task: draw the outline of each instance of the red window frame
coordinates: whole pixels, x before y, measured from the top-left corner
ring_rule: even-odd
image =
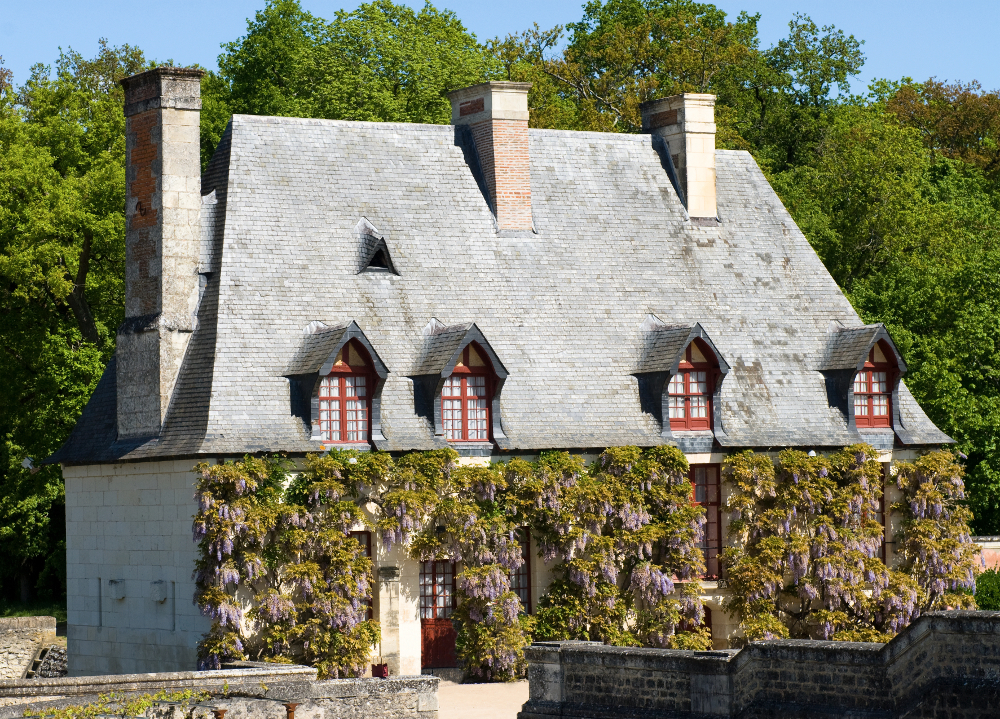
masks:
[[[510,587],[518,596],[525,613],[531,614],[531,606],[530,531],[526,527],[519,532],[518,538],[521,549],[522,565],[510,574]]]
[[[495,384],[492,368],[488,365],[481,367],[470,367],[470,349],[474,342],[464,348],[461,363],[456,365],[452,373],[445,381],[440,400],[442,425],[446,439],[452,442],[479,442],[492,441],[492,412],[491,403]],[[485,352],[476,344],[475,348],[479,356],[485,363],[489,363],[489,359]],[[457,420],[459,427],[457,433],[454,425]],[[476,427],[469,426],[474,422]]]
[[[692,486],[691,500],[693,505],[705,507],[706,519],[703,537],[699,547],[702,551],[705,561],[705,579],[714,579],[719,577],[720,573],[719,555],[722,549],[721,495],[720,464],[702,464],[700,465],[691,465],[689,469],[689,480]]]
[[[710,430],[712,426],[712,399],[717,372],[717,363],[713,363],[714,354],[702,341],[695,339],[685,350],[685,357],[678,366],[678,372],[668,379],[668,394],[669,398],[668,415],[671,430]],[[691,346],[698,342],[698,349],[708,361],[702,362],[693,362]],[[692,414],[701,414],[700,408],[704,408],[704,416],[692,416]]]
[[[362,547],[363,555],[372,559],[372,551],[371,532],[367,531],[350,531],[349,536],[359,542]],[[373,620],[373,598],[370,596],[366,603],[367,607],[366,620]]]
[[[455,563],[446,561],[429,561],[421,562],[419,579],[420,591],[420,616],[421,620],[436,619],[449,619],[456,606],[456,571]]]
[[[875,347],[871,349],[862,370],[856,373],[854,381],[854,415],[856,427],[892,427],[892,388],[895,378],[896,365],[890,360],[893,356],[891,349],[880,340],[878,345],[883,355],[889,362],[875,362]]]
[[[319,391],[319,422],[322,442],[326,444],[369,443],[371,435],[371,399],[374,382],[373,364],[369,353],[354,339],[343,346],[342,360],[335,364],[329,375],[322,380]],[[351,357],[355,354],[364,361],[364,366],[350,366]],[[358,413],[364,413],[359,420]]]

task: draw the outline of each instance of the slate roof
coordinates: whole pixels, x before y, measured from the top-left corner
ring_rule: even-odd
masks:
[[[529,130],[534,233],[499,232],[453,126],[235,116],[203,180],[203,271],[211,272],[199,310],[199,326],[192,337],[160,437],[138,446],[118,446],[113,439],[115,363],[111,363],[70,440],[51,460],[73,463],[257,451],[314,452],[318,447],[291,408],[289,369],[297,358],[311,357],[309,327],[357,324],[389,370],[381,401],[382,430],[392,451],[435,447],[430,421],[415,411],[412,377],[427,372],[448,350],[430,351],[423,330],[435,317],[444,326],[478,327],[509,373],[501,395],[503,426],[512,447],[524,450],[661,444],[659,421],[641,409],[636,376],[649,358],[651,314],[668,326],[701,327],[731,368],[721,388],[725,447],[841,446],[858,440],[841,411],[828,403],[823,368],[844,362],[870,332],[856,315],[747,152],[717,150],[719,224],[704,226],[689,221],[648,135]],[[947,442],[901,385],[900,413],[912,445]],[[375,232],[376,227],[397,272],[362,272]],[[844,329],[859,331],[848,343]]]

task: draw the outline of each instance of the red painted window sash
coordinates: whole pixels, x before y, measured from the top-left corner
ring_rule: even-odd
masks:
[[[328,377],[336,377],[339,384],[339,397],[324,395],[322,385],[318,399],[322,401],[337,403],[339,410],[341,439],[322,439],[324,443],[345,444],[369,443],[371,438],[371,403],[374,375],[367,369],[372,363],[368,353],[358,349],[353,340],[344,346],[346,368],[334,367]],[[348,439],[347,418],[347,402],[359,400],[356,396],[348,397],[346,378],[350,376],[365,378],[365,395],[364,399],[365,421],[365,439]],[[356,352],[368,362],[366,368],[352,368],[348,363],[349,353]]]
[[[448,439],[452,442],[483,442],[492,441],[492,405],[493,381],[489,372],[484,369],[473,369],[469,367],[470,356],[469,345],[463,350],[463,366],[457,366],[453,369],[452,376],[460,374],[461,380],[460,397],[452,396],[446,397],[442,394],[440,400],[443,419],[445,408],[444,401],[460,399],[460,438]],[[487,438],[476,438],[470,439],[468,430],[469,414],[468,399],[485,399]],[[485,381],[485,396],[481,397],[468,393],[468,377],[483,377]]]
[[[419,607],[421,619],[449,619],[456,606],[456,599],[457,585],[456,581],[457,569],[455,563],[444,561],[427,561],[420,564],[420,590]],[[450,585],[450,592],[443,607],[438,606],[439,589],[438,576]],[[450,582],[447,581],[450,573]],[[451,566],[448,572],[447,566]]]
[[[684,403],[684,418],[669,418],[671,430],[689,431],[708,430],[712,429],[713,397],[716,367],[709,363],[691,363],[691,344],[685,350],[685,358],[679,365],[678,374],[683,375],[684,394],[668,395],[672,397],[683,397]],[[706,418],[695,418],[691,416],[692,399],[696,397],[704,397],[706,401]],[[692,387],[697,385],[697,381],[691,378],[691,373],[706,372],[706,392],[703,394],[693,390]]]
[[[874,348],[869,353],[869,357],[859,375],[864,377],[868,391],[860,394],[866,398],[868,416],[858,416],[855,410],[855,426],[860,427],[891,427],[892,409],[892,395],[891,388],[895,379],[895,367],[888,363],[874,363]],[[884,372],[886,376],[885,392],[872,392],[873,382],[873,375],[877,372]],[[876,397],[885,397],[886,414],[877,416],[874,414]]]
[[[705,545],[702,552],[705,556],[706,572],[705,576],[720,576],[721,564],[718,557],[722,550],[722,502],[721,465],[717,464],[693,465],[689,468],[689,479],[691,486],[691,501],[694,506],[703,506],[706,511],[706,521],[703,541]],[[706,473],[705,496],[705,501],[697,501],[697,491],[696,474],[698,469],[704,469]],[[714,512],[714,522],[711,520]],[[712,490],[714,487],[714,499]]]

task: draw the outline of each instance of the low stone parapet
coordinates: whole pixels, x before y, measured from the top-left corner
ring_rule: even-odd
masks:
[[[589,642],[537,643],[525,651],[529,664],[529,700],[523,707],[518,719],[650,719],[682,717],[739,717],[745,719],[780,717],[867,717],[874,719],[995,716],[1000,702],[1000,612],[960,612],[931,613],[922,617],[887,644],[785,640],[752,643],[742,650],[702,652],[611,647]]]
[[[47,616],[0,618],[0,679],[18,679],[24,676],[40,649],[55,642],[56,638],[56,618]]]
[[[114,694],[123,697],[189,690],[209,693],[211,706],[234,711],[230,716],[252,719],[286,719],[285,703],[293,702],[301,705],[295,719],[380,719],[394,717],[405,719],[437,719],[438,678],[428,676],[318,680],[315,668],[290,665],[240,663],[240,667],[219,670],[0,681],[0,719],[20,717],[28,710],[35,712],[96,701],[102,695]],[[211,715],[192,707],[183,708],[163,706],[150,709],[146,715],[152,719],[211,719]]]

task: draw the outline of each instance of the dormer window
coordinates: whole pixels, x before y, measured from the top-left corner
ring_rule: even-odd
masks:
[[[668,412],[671,431],[708,430],[712,428],[712,395],[717,372],[718,364],[714,354],[705,343],[696,338],[686,347],[683,359],[679,363],[677,372],[670,377],[668,388]]]
[[[461,358],[456,364],[451,375],[445,379],[441,394],[441,416],[445,438],[450,441],[488,441],[490,437],[490,407],[494,382],[492,367],[481,348],[475,343],[471,343],[462,350]]]
[[[853,391],[855,423],[858,428],[867,427],[891,427],[892,410],[891,405],[892,387],[896,365],[893,359],[893,352],[880,340],[871,349],[862,369],[855,374]]]
[[[372,361],[367,352],[357,340],[350,340],[339,352],[329,374],[321,380],[319,392],[319,426],[321,439],[326,442],[367,442],[370,437],[370,406],[373,381]]]

